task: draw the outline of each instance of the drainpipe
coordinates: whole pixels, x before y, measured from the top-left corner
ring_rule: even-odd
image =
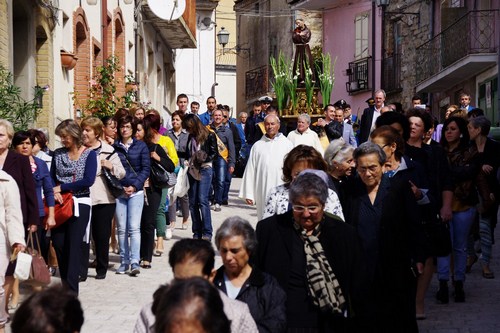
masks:
[[[107,59],[108,55],[107,45],[108,41],[107,33],[108,31],[107,16],[107,0],[102,0],[101,3],[101,14],[102,34],[103,55],[103,64],[104,66],[104,61]]]
[[[376,6],[375,1],[372,1],[372,14],[373,12],[372,19],[372,47],[373,51],[372,64],[372,72],[371,93],[372,97],[374,95],[375,87],[375,76],[376,70],[375,66],[376,64],[376,60],[375,60],[377,52],[376,51],[376,32],[375,30],[376,26],[375,22],[376,12]],[[382,18],[382,22],[383,24],[383,20]],[[383,35],[382,38],[384,38]]]
[[[134,16],[133,14],[134,20],[134,59],[134,77],[136,82],[139,82],[138,63],[138,53],[139,55],[138,42],[139,38],[138,37],[138,16],[139,16],[137,0],[134,0]],[[140,101],[140,89],[137,89],[136,93],[135,91],[136,97],[136,101]]]

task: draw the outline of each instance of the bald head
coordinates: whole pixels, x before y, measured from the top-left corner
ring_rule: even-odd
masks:
[[[273,139],[278,133],[280,125],[280,121],[278,116],[273,114],[271,114],[266,116],[264,120],[264,124],[266,132],[266,136],[267,136],[271,139]]]

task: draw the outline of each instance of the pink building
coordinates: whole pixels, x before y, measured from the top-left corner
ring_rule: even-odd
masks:
[[[291,3],[293,9],[316,10],[323,10],[323,53],[331,53],[332,59],[337,58],[335,69],[335,82],[331,98],[332,103],[343,98],[351,105],[353,114],[361,116],[363,111],[367,106],[366,100],[372,96],[374,91],[381,88],[381,76],[382,50],[381,46],[382,26],[381,9],[370,0],[298,0]]]

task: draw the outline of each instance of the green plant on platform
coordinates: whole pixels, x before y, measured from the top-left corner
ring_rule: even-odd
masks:
[[[83,102],[79,100],[80,96],[75,93],[74,96],[75,106],[80,107],[86,115],[90,113],[97,117],[110,116],[114,115],[120,102],[120,98],[115,97],[117,86],[120,82],[119,82],[117,73],[121,71],[119,64],[119,59],[114,55],[110,55],[104,62],[104,66],[97,66],[95,69],[95,75],[89,82],[89,87],[88,94]]]
[[[318,80],[324,106],[330,104],[331,95],[335,79],[334,72],[335,65],[337,60],[336,57],[332,65],[331,56],[328,52],[327,54],[322,54],[320,62],[316,62],[316,67],[318,75]],[[321,63],[322,68],[319,67]]]
[[[21,97],[21,88],[13,84],[13,75],[0,64],[0,118],[5,119],[11,122],[15,131],[26,130],[33,126],[40,112],[40,109],[36,100],[43,94],[44,88],[39,87],[35,88],[33,100],[27,101]]]
[[[313,74],[312,69],[308,61],[305,61],[305,69],[304,74],[305,72],[304,82],[306,90],[306,97],[307,105],[309,110],[312,110],[312,105],[314,90],[314,86],[315,82],[313,80]]]
[[[276,96],[278,110],[282,111],[284,106],[285,106],[288,98],[287,85],[287,77],[289,76],[290,68],[290,64],[285,58],[282,52],[280,51],[277,61],[274,57],[270,57],[270,61],[273,72],[274,78],[271,82],[272,87]]]
[[[290,97],[291,104],[291,108],[290,111],[294,110],[297,106],[298,100],[298,95],[296,91],[298,86],[299,69],[297,69],[295,74],[294,76],[293,69],[293,63],[290,62],[290,70],[288,71],[287,80],[287,88],[288,94]]]

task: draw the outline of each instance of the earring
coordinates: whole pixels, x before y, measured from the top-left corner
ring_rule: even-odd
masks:
[[[460,138],[463,138],[463,134],[460,134]]]

